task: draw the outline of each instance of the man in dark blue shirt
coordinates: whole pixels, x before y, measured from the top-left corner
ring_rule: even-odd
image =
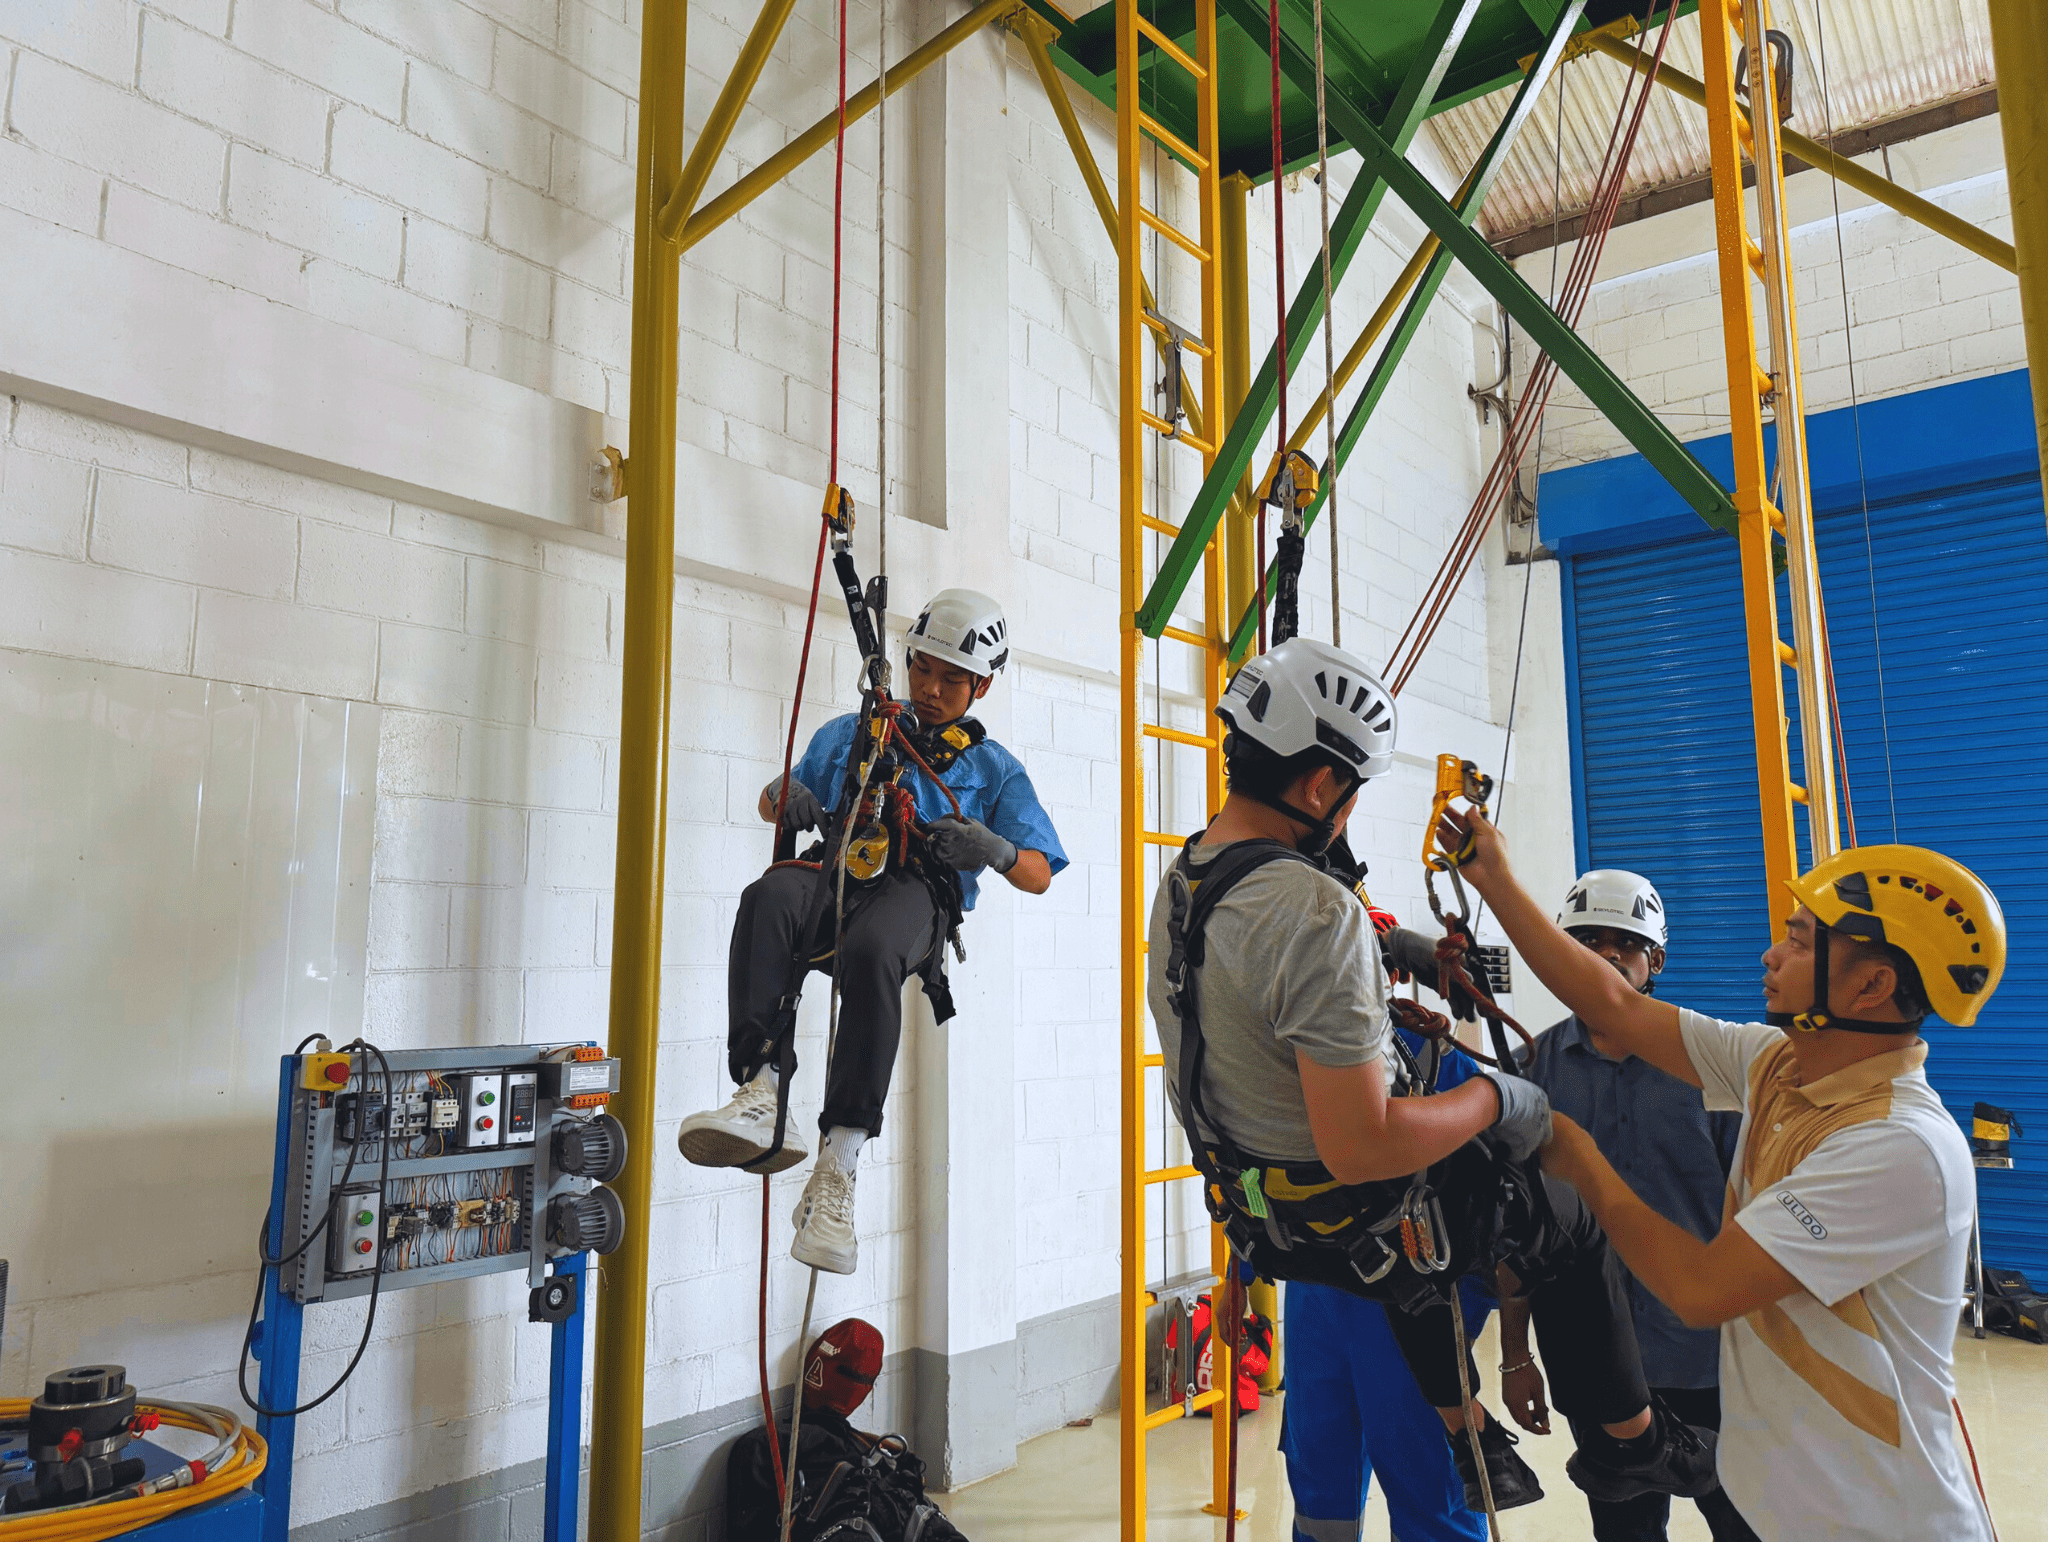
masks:
[[[1575,1016],[1550,1027],[1521,1058],[1521,1072],[1544,1089],[1554,1107],[1584,1127],[1605,1156],[1654,1210],[1706,1241],[1720,1230],[1728,1172],[1737,1148],[1739,1115],[1706,1113],[1700,1090],[1633,1056],[1617,1055]],[[1667,922],[1661,898],[1646,878],[1622,870],[1598,870],[1582,876],[1567,894],[1557,925],[1606,960],[1639,991],[1650,994],[1666,960]],[[1703,1428],[1719,1428],[1719,1331],[1690,1329],[1633,1277],[1626,1282],[1646,1376],[1655,1394],[1684,1422]],[[1517,1422],[1534,1431],[1548,1432],[1543,1380],[1527,1347],[1527,1304],[1510,1300],[1502,1308],[1503,1400]],[[1617,1503],[1588,1499],[1596,1542],[1664,1542],[1670,1499],[1650,1494]],[[1756,1542],[1755,1535],[1719,1488],[1696,1500],[1716,1542]]]

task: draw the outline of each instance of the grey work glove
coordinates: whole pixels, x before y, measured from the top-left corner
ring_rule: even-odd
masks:
[[[988,866],[1000,874],[1009,872],[1020,856],[1018,847],[978,822],[950,815],[931,822],[927,827],[931,848],[940,860],[957,869],[974,871]]]
[[[1550,1139],[1552,1125],[1551,1108],[1547,1095],[1540,1086],[1524,1078],[1487,1067],[1479,1067],[1477,1074],[1493,1083],[1499,1096],[1501,1111],[1493,1125],[1484,1134],[1514,1161],[1525,1161]]]
[[[1390,974],[1403,973],[1433,988],[1439,977],[1435,940],[1421,933],[1402,927],[1394,927],[1379,936],[1382,958]]]
[[[814,794],[792,775],[788,782],[787,800],[783,807],[781,824],[792,831],[820,827],[825,819],[825,811]],[[781,797],[783,779],[779,776],[772,779],[763,790],[763,795],[772,809]]]

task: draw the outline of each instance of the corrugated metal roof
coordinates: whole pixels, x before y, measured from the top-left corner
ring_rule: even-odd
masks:
[[[1825,143],[1830,133],[1867,126],[1974,92],[1995,81],[1986,0],[1782,0],[1772,8],[1772,25],[1793,39],[1795,55],[1793,128]],[[1494,239],[1550,220],[1556,207],[1567,216],[1585,206],[1606,148],[1628,68],[1618,61],[1590,53],[1563,66],[1561,136],[1557,83],[1547,90],[1480,216],[1481,230]],[[1661,88],[1653,98],[1634,152],[1624,197],[1690,178],[1709,169],[1704,111]],[[1505,112],[1511,94],[1504,91],[1440,114],[1428,125],[1454,167],[1467,167],[1476,159]],[[1702,74],[1698,17],[1681,17],[1666,53],[1666,63],[1697,78]]]

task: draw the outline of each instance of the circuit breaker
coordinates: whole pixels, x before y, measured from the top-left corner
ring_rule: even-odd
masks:
[[[505,1075],[495,1072],[471,1074],[460,1079],[462,1115],[456,1129],[457,1144],[471,1148],[501,1145],[503,1132]]]

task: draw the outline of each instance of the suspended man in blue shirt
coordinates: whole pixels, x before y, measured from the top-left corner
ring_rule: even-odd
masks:
[[[792,1258],[811,1267],[849,1275],[855,1269],[854,1177],[859,1146],[878,1132],[901,1035],[902,987],[911,974],[921,975],[941,1022],[951,1014],[943,961],[956,881],[960,911],[972,911],[986,868],[1026,893],[1041,894],[1069,860],[1022,764],[966,714],[988,692],[1010,655],[1007,624],[998,602],[970,589],[946,589],[922,610],[906,642],[907,699],[918,723],[909,740],[915,757],[903,783],[924,831],[916,862],[881,856],[878,874],[849,854],[842,915],[836,863],[825,853],[775,865],[743,892],[730,947],[728,1068],[739,1089],[728,1104],[685,1119],[678,1138],[682,1154],[696,1165],[778,1172],[805,1160],[808,1150],[792,1126],[775,1149],[779,1078],[776,1055],[801,978],[792,960],[837,977],[841,1011],[826,1082],[820,1157],[796,1210]],[[855,760],[860,718],[847,713],[819,728],[787,779],[776,776],[759,796],[760,817],[792,831],[825,827],[840,803]]]

